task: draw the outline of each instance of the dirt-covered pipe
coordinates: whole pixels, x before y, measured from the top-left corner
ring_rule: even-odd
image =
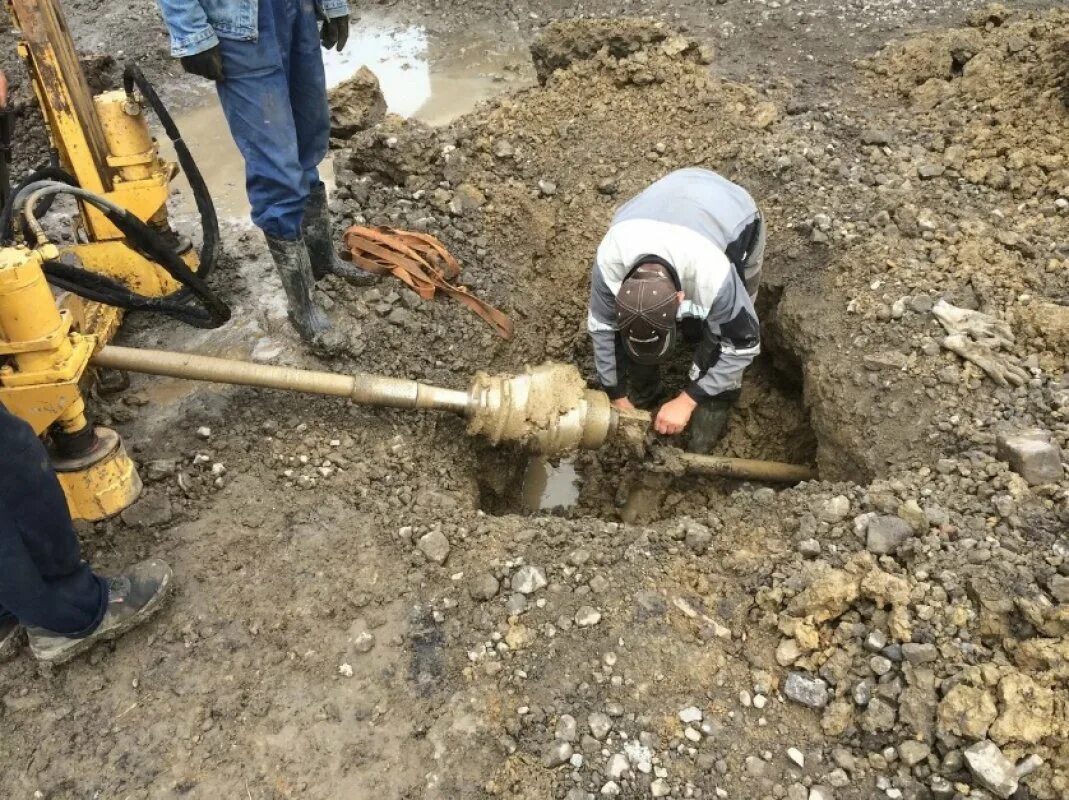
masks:
[[[468,414],[469,393],[422,384],[416,381],[365,374],[345,375],[262,364],[191,354],[110,346],[105,346],[90,359],[93,366],[192,380],[284,390],[343,397],[361,405],[402,408],[439,409]]]
[[[810,467],[786,463],[682,453],[677,456],[686,472],[717,476],[737,480],[748,480],[762,482],[795,484],[817,479],[817,473]]]

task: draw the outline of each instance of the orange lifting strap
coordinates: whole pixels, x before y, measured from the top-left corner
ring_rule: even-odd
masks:
[[[436,238],[425,234],[382,227],[351,226],[344,235],[344,242],[348,252],[341,253],[343,258],[370,272],[380,275],[390,274],[401,280],[425,300],[430,300],[440,291],[464,304],[493,327],[502,338],[511,339],[514,325],[505,314],[478,298],[468,288],[451,283],[460,273],[460,264]]]

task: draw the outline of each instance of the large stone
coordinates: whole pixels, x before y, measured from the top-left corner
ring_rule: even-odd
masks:
[[[899,744],[898,749],[899,758],[911,768],[927,759],[931,752],[931,746],[925,742],[914,740],[908,740]]]
[[[428,560],[440,565],[445,563],[450,551],[450,544],[446,536],[440,531],[432,531],[422,536],[418,542],[418,548]]]
[[[994,699],[988,691],[959,683],[948,691],[938,706],[937,721],[939,732],[948,733],[970,739],[980,739],[985,737],[989,728],[996,718],[998,714]]]
[[[997,456],[1006,462],[1032,486],[1057,482],[1061,479],[1064,472],[1061,459],[1061,451],[1057,444],[1051,441],[1051,434],[1038,428],[1016,432],[999,434],[997,438]]]
[[[833,524],[842,521],[849,514],[850,508],[850,500],[844,495],[837,495],[824,503],[820,512],[820,516],[823,521]]]
[[[837,618],[847,611],[859,595],[859,581],[858,577],[843,570],[830,569],[817,576],[806,588],[792,599],[787,607],[787,613],[794,617],[809,618],[818,623]]]
[[[481,572],[472,577],[468,585],[468,590],[469,594],[473,600],[482,601],[487,601],[493,599],[497,594],[499,590],[499,583],[496,577],[492,574],[488,572]]]
[[[544,766],[548,768],[556,767],[566,763],[571,757],[574,751],[572,746],[569,742],[563,741],[555,741],[548,746],[543,752],[542,761]]]
[[[353,77],[336,87],[330,94],[331,118],[331,136],[338,138],[347,139],[360,131],[371,127],[384,119],[387,109],[387,104],[375,74],[365,66],[360,68]]]
[[[877,697],[870,701],[861,717],[860,723],[863,730],[873,734],[892,730],[896,720],[896,709],[889,703]]]
[[[866,533],[866,548],[871,552],[878,555],[893,554],[908,539],[913,536],[914,531],[909,523],[897,516],[881,515],[869,521]]]
[[[1007,799],[1015,793],[1018,787],[1018,778],[1014,765],[992,741],[984,740],[975,743],[964,751],[965,762],[970,772],[980,785],[1000,798]]]
[[[1012,672],[1001,679],[998,689],[1001,713],[990,729],[989,736],[993,741],[1001,745],[1011,742],[1034,744],[1049,736],[1054,736],[1059,733],[1055,728],[1055,693],[1050,687],[1037,684],[1030,676],[1017,672]]]
[[[516,592],[526,595],[532,594],[547,585],[547,580],[544,571],[539,567],[531,565],[523,565],[512,575],[512,589]]]
[[[824,680],[802,672],[790,672],[784,684],[783,693],[791,700],[815,709],[820,709],[827,705],[829,699],[828,686]]]

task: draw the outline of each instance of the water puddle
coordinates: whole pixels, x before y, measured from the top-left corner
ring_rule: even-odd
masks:
[[[377,75],[390,112],[434,125],[443,125],[472,110],[479,103],[509,89],[533,83],[533,73],[526,47],[516,31],[469,30],[459,34],[439,35],[420,25],[398,25],[386,19],[366,18],[353,22],[351,38],[344,52],[325,51],[324,61],[329,89],[341,84],[365,65]],[[211,190],[220,219],[233,224],[248,225],[248,204],[244,187],[244,167],[214,92],[210,92],[191,110],[176,115],[176,121]],[[172,203],[176,224],[196,224],[194,199],[180,180],[175,188],[183,187]],[[173,159],[174,154],[159,131],[164,156]],[[329,160],[322,169],[328,186],[331,178]]]
[[[558,508],[569,508],[575,505],[580,495],[580,480],[573,459],[563,458],[555,465],[547,459],[537,457],[531,459],[524,475],[521,496],[523,509],[528,512],[547,511]]]

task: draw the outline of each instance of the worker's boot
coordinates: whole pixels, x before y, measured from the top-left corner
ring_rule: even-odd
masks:
[[[0,662],[8,661],[16,655],[21,645],[23,636],[23,627],[12,617],[7,617],[0,621]]]
[[[314,278],[317,282],[330,274],[338,275],[357,285],[369,285],[379,281],[379,276],[358,267],[339,258],[335,249],[331,216],[329,210],[325,184],[319,183],[312,189],[306,206],[302,229],[310,256]]]
[[[113,640],[150,618],[162,605],[172,586],[172,570],[166,563],[156,560],[148,560],[134,565],[121,575],[108,580],[109,588],[108,606],[101,622],[93,632],[83,638],[75,638],[53,633],[40,628],[27,627],[27,631],[31,652],[39,661],[54,665],[65,663],[99,643]]]
[[[314,279],[308,249],[304,240],[287,241],[265,236],[270,251],[287,297],[290,322],[305,341],[312,343],[330,331],[331,323],[324,310],[316,304],[313,297]]]
[[[689,424],[689,436],[687,450],[692,453],[708,455],[721,440],[726,432],[731,412],[735,402],[735,397],[727,398],[717,397],[697,405]]]

